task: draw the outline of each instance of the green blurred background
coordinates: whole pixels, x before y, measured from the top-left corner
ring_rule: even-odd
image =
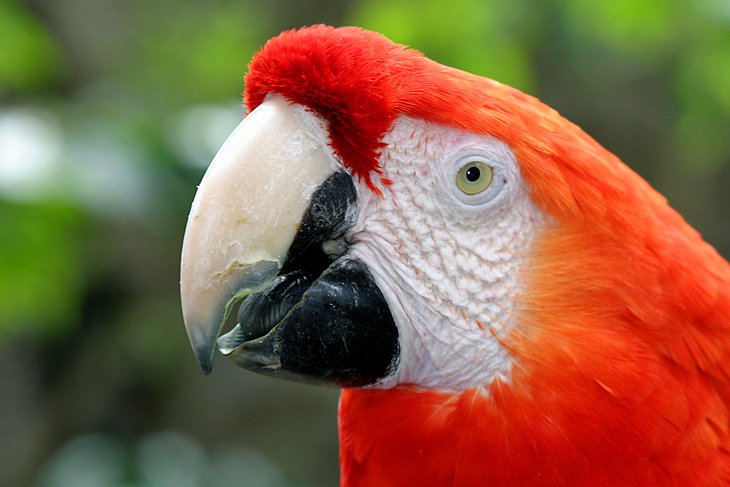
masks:
[[[336,391],[257,377],[219,359],[211,377],[200,374],[184,334],[178,298],[178,259],[186,216],[197,184],[218,146],[241,118],[241,77],[252,54],[269,38],[284,29],[314,23],[353,24],[377,30],[444,63],[498,79],[536,95],[579,124],[651,182],[726,257],[730,249],[730,0],[499,1],[469,0],[254,1],[112,0],[1,0],[0,11],[0,485],[51,487],[324,486],[337,484]]]

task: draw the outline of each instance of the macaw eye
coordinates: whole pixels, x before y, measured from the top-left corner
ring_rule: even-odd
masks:
[[[493,179],[493,171],[491,167],[485,163],[479,160],[470,160],[459,169],[455,179],[457,187],[466,195],[476,195],[486,190],[490,185]]]

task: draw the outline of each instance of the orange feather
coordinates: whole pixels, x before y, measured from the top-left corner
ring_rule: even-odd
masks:
[[[523,279],[524,288],[514,329],[504,342],[514,361],[511,377],[458,393],[430,391],[404,385],[390,390],[344,390],[339,413],[343,486],[471,486],[475,485],[706,486],[730,485],[729,425],[730,385],[730,266],[642,179],[572,123],[536,99],[500,83],[442,66],[377,34],[353,28],[336,29],[318,26],[285,33],[270,42],[254,59],[247,77],[246,100],[252,110],[267,93],[278,93],[319,113],[330,122],[331,143],[349,169],[372,185],[378,173],[377,157],[382,137],[398,115],[406,115],[494,136],[511,145],[537,205],[556,223],[537,238]]]

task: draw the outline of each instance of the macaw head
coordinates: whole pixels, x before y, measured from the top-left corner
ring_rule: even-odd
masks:
[[[273,376],[352,387],[391,388],[403,383],[446,392],[508,383],[524,391],[559,376],[563,389],[593,387],[616,394],[628,388],[650,390],[655,361],[645,353],[650,346],[677,362],[692,353],[685,337],[666,330],[667,308],[689,310],[677,296],[688,292],[693,302],[705,302],[712,290],[692,277],[691,267],[700,259],[722,265],[718,258],[648,184],[572,123],[538,100],[506,85],[441,65],[377,34],[359,29],[317,26],[284,33],[268,42],[252,61],[245,82],[245,102],[249,112],[218,153],[200,184],[186,228],[181,265],[182,302],[187,333],[203,370],[210,371],[214,347],[245,369]],[[218,338],[221,328],[238,303],[236,327]]]

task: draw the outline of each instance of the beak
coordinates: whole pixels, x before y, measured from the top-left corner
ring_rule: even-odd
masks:
[[[343,171],[329,148],[326,123],[316,115],[275,95],[271,95],[242,121],[221,148],[203,178],[193,202],[184,237],[181,264],[181,296],[184,320],[189,340],[204,373],[211,370],[216,338],[221,352],[242,367],[265,374],[298,380],[334,382],[348,387],[370,384],[390,374],[398,361],[397,330],[383,296],[364,263],[346,256],[346,235],[355,217],[356,191],[351,177]],[[235,328],[218,340],[218,335],[237,303],[241,302]]]
[[[181,296],[184,320],[188,336],[202,369],[207,373],[211,370],[214,343],[235,301],[239,298],[265,287],[281,268],[315,188],[335,171],[334,162],[322,148],[322,135],[316,133],[319,128],[308,113],[289,104],[281,97],[275,96],[268,99],[243,119],[226,141],[212,162],[202,180],[193,202],[184,237],[181,262]]]

